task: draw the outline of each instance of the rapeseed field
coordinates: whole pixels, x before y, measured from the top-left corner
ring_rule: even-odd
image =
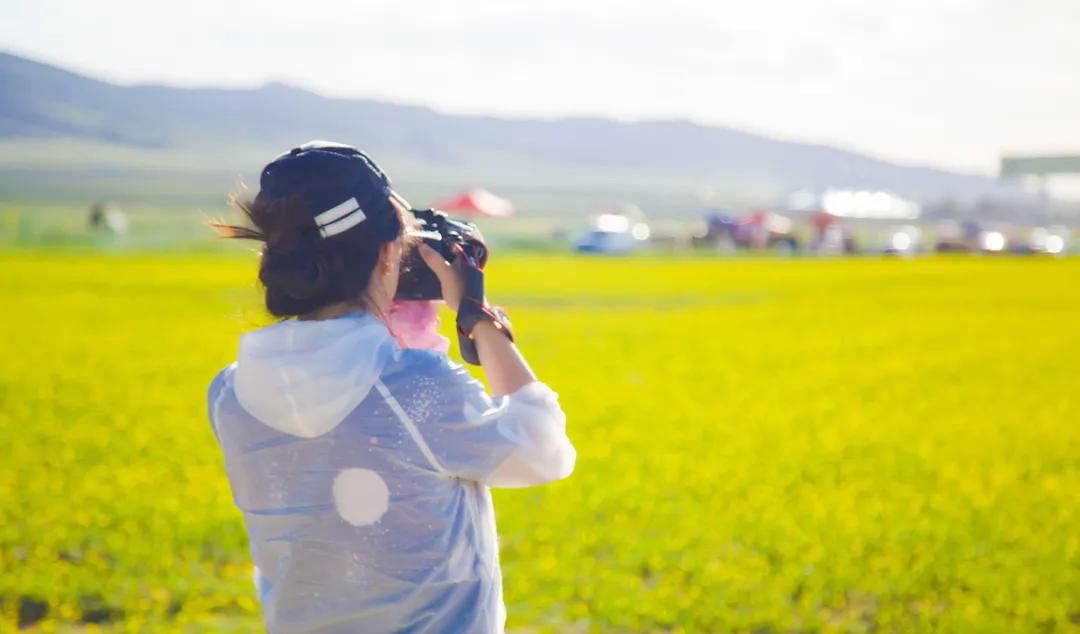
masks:
[[[522,632],[908,632],[1080,632],[1080,259],[963,258],[808,260],[641,258],[613,259],[495,254],[489,293],[512,314],[521,346],[541,377],[560,393],[579,456],[575,475],[551,487],[496,492],[510,630]],[[260,629],[244,530],[231,499],[205,409],[206,383],[234,357],[238,333],[268,323],[259,310],[253,258],[223,255],[105,255],[10,252],[0,258],[0,631],[248,632]]]

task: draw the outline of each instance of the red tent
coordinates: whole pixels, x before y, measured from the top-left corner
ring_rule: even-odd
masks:
[[[508,216],[513,213],[513,206],[509,201],[481,188],[472,188],[454,197],[438,201],[433,206],[438,209],[454,214],[467,216],[471,215]]]

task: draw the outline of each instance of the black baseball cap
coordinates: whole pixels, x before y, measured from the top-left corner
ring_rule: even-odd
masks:
[[[388,199],[394,196],[409,208],[407,203],[393,191],[390,179],[368,155],[352,146],[326,141],[311,141],[278,156],[263,169],[260,178],[260,195],[275,198],[295,197],[301,200],[310,211],[313,225],[324,239],[339,234],[367,220],[377,223],[395,212]]]

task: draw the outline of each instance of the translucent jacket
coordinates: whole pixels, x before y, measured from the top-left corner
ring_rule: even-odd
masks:
[[[355,314],[328,321],[285,321],[241,336],[238,361],[221,371],[209,385],[209,418],[224,454],[224,462],[236,504],[244,514],[255,570],[255,582],[269,632],[371,633],[388,632],[502,632],[505,621],[494,516],[489,487],[525,487],[564,478],[574,469],[575,451],[565,433],[565,419],[553,391],[535,381],[506,397],[491,399],[481,384],[441,352],[399,349],[381,322],[367,315]]]

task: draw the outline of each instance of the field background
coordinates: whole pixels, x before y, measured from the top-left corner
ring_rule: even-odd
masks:
[[[560,393],[580,459],[573,478],[547,487],[496,493],[510,629],[517,632],[653,631],[660,632],[1080,631],[1080,392],[1080,262],[1077,258],[747,259],[648,256],[608,259],[519,252],[495,255],[490,294],[512,312],[522,348],[540,375]],[[205,253],[102,252],[76,246],[0,249],[0,434],[6,445],[0,465],[0,631],[125,631],[249,632],[260,629],[244,534],[205,415],[205,388],[216,371],[234,358],[237,334],[266,323],[253,282],[256,259],[243,247],[208,247]]]

